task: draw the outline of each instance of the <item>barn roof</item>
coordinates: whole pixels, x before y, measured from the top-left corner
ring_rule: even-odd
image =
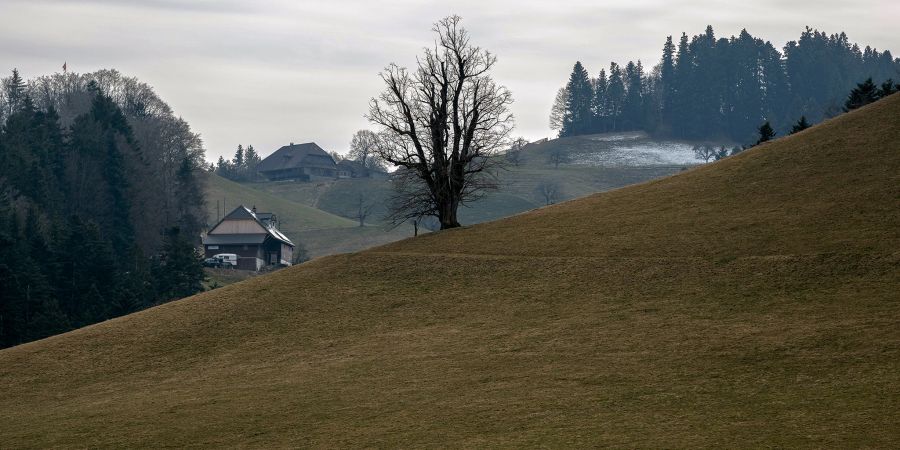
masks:
[[[271,236],[277,240],[294,247],[293,242],[274,226],[270,220],[273,214],[271,213],[256,213],[242,205],[240,205],[221,219],[217,224],[210,228],[211,231],[218,227],[221,223],[227,220],[244,220],[249,219],[255,221],[266,230],[266,233],[252,234],[227,234],[213,235],[207,234],[203,239],[203,244],[219,245],[234,244],[257,244],[263,242],[266,236]],[[230,242],[212,242],[220,238]],[[263,216],[267,219],[264,220],[259,216]]]
[[[313,142],[300,144],[293,144],[286,146],[280,148],[260,162],[256,167],[257,171],[263,172],[272,171],[302,167],[312,167],[334,169],[336,164],[332,157],[323,149]]]

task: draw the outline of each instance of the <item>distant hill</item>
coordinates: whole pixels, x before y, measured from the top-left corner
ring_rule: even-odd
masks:
[[[499,190],[487,193],[483,199],[460,208],[460,220],[465,224],[474,224],[510,216],[545,205],[548,201],[536,190],[541,183],[553,183],[558,191],[554,202],[576,198],[672,174],[700,163],[693,155],[691,143],[676,141],[660,141],[638,132],[561,138],[529,145],[525,149],[522,163],[517,166],[509,165],[499,173]],[[382,179],[357,178],[307,183],[256,183],[253,187],[268,192],[274,196],[321,209],[339,216],[352,217],[360,194],[376,205],[369,222],[378,224],[386,214],[391,194],[390,181]],[[556,151],[564,153],[568,160],[556,167],[549,161],[550,154]]]
[[[328,257],[55,337],[0,351],[0,436],[5,447],[158,447],[162,446],[331,447],[600,447],[894,447],[900,436],[900,194],[900,94],[727,159],[664,178],[544,208],[489,223],[426,235],[358,253]]]

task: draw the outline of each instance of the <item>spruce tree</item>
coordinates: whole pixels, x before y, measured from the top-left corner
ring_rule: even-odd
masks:
[[[198,169],[190,158],[184,158],[176,174],[176,188],[180,194],[177,200],[177,222],[180,229],[189,236],[195,236],[193,243],[199,243],[200,234],[206,224],[206,212],[204,208],[197,208],[197,205],[202,205],[204,201],[204,194],[203,187],[195,173]]]
[[[643,70],[640,61],[636,64],[630,60],[625,69],[626,92],[622,112],[622,126],[624,130],[632,130],[642,128],[643,124],[642,116],[643,110]]]
[[[616,63],[612,62],[610,65],[609,76],[609,81],[607,89],[607,100],[605,108],[609,118],[609,131],[618,131],[622,129],[622,115],[625,102],[626,89],[622,71]]]
[[[691,92],[690,88],[693,75],[693,57],[690,53],[690,48],[688,42],[688,37],[686,33],[682,33],[678,44],[675,65],[675,70],[673,78],[673,85],[671,91],[673,96],[670,100],[670,123],[674,135],[678,137],[685,137],[687,124],[694,99],[691,98]]]
[[[790,134],[794,134],[804,130],[811,126],[807,121],[805,116],[801,116],[801,118],[793,126]]]
[[[861,107],[876,101],[880,98],[880,93],[878,88],[874,83],[871,77],[868,77],[863,83],[859,83],[851,92],[845,103],[844,108],[845,112]]]
[[[16,68],[14,68],[10,77],[6,81],[3,87],[7,103],[6,117],[10,116],[21,108],[26,94],[26,85]]]
[[[760,126],[758,130],[759,134],[759,138],[756,143],[757,145],[770,140],[773,139],[776,133],[773,129],[767,120],[763,125]]]
[[[569,94],[566,106],[566,113],[564,117],[560,136],[572,136],[590,133],[593,122],[593,115],[591,111],[591,105],[594,94],[588,73],[580,62],[576,62],[568,83],[566,89]]]
[[[239,144],[235,153],[233,160],[233,164],[235,168],[239,171],[244,167],[244,151],[243,146]]]
[[[675,96],[675,47],[672,40],[672,36],[668,36],[664,45],[660,66],[660,76],[658,88],[661,90],[660,97],[661,98],[660,105],[662,109],[661,116],[664,122],[670,122],[673,113],[672,108],[672,102]]]
[[[607,94],[608,82],[605,69],[601,69],[598,78],[594,82],[594,94],[592,104],[592,110],[594,118],[594,122],[593,131],[597,133],[603,133],[608,131],[606,106],[607,104]]]
[[[896,84],[890,78],[881,84],[879,95],[882,98],[891,95],[896,92],[900,92],[900,84]]]
[[[255,178],[256,174],[256,165],[263,161],[256,152],[252,145],[248,145],[246,150],[244,152],[244,165],[247,166],[247,174],[246,179],[251,180]]]
[[[164,300],[168,300],[186,297],[202,291],[202,281],[206,278],[202,267],[200,257],[195,248],[183,234],[178,227],[167,230],[163,250],[156,269],[156,275],[159,297]]]

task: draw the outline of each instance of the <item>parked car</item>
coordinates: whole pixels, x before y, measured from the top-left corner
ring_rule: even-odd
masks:
[[[221,266],[221,261],[214,257],[210,257],[212,258],[207,258],[203,260],[203,263],[202,263],[204,267],[210,267],[217,268]]]
[[[227,253],[223,253],[212,256],[219,261],[220,267],[232,268],[236,268],[238,264],[238,258],[236,254]]]

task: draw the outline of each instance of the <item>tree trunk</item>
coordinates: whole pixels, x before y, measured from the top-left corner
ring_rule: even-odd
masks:
[[[440,229],[442,230],[459,227],[461,226],[457,219],[457,209],[458,203],[450,199],[446,199],[441,202],[439,210]]]

